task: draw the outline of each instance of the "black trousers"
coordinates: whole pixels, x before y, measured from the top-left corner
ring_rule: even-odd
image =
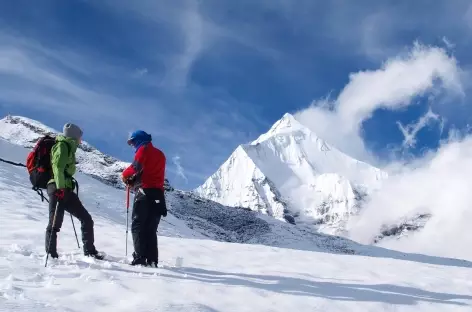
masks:
[[[145,258],[149,261],[158,261],[158,253],[157,230],[162,214],[162,209],[165,209],[165,199],[163,191],[158,189],[139,189],[136,194],[133,206],[131,229],[133,240],[135,258]]]
[[[93,253],[95,252],[94,239],[94,223],[92,218],[88,211],[84,207],[76,193],[74,193],[71,189],[66,196],[64,201],[59,202],[55,219],[54,228],[53,225],[54,215],[56,211],[57,200],[53,193],[56,191],[56,183],[52,183],[48,185],[47,192],[49,196],[49,221],[46,230],[45,247],[47,253],[48,249],[49,238],[52,231],[50,250],[49,248],[49,253],[57,253],[57,232],[59,232],[62,226],[64,217],[64,212],[66,211],[81,221],[81,229],[83,246],[85,254]]]

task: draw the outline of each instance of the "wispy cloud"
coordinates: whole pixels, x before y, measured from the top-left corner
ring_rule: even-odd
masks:
[[[377,60],[381,60],[395,53],[395,49],[391,43],[392,38],[391,37],[396,21],[395,16],[392,16],[391,12],[385,11],[378,11],[369,14],[362,20],[359,26],[360,50],[361,53],[370,59]]]
[[[86,60],[76,58],[72,61],[58,55],[50,50],[46,50],[34,41],[30,41],[26,45],[24,40],[19,41],[4,34],[0,38],[3,44],[0,48],[0,70],[1,76],[0,97],[3,101],[31,107],[33,99],[37,103],[36,107],[46,110],[53,110],[57,113],[70,116],[73,112],[77,113],[86,110],[90,113],[90,118],[101,118],[105,115],[109,118],[118,117],[110,107],[126,109],[121,100],[114,96],[100,90],[89,88],[82,83],[72,77],[71,73],[82,74],[85,67]],[[59,59],[63,61],[59,63],[68,65],[68,70],[61,70],[57,62],[51,62]]]
[[[147,68],[138,68],[133,72],[132,76],[136,78],[139,78],[144,76],[149,73]]]
[[[399,121],[397,121],[397,125],[404,136],[403,147],[406,148],[410,148],[415,147],[416,143],[416,137],[419,131],[428,125],[431,121],[438,121],[440,124],[440,132],[442,133],[444,126],[444,120],[438,115],[434,113],[430,107],[429,110],[422,116],[419,119],[416,123],[414,122],[405,126]]]
[[[187,184],[188,182],[188,180],[186,176],[185,171],[180,162],[180,156],[178,155],[172,157],[172,161],[174,164],[176,168],[176,173],[178,176],[186,181]]]
[[[258,22],[257,20],[246,23],[242,23],[231,18],[220,20],[228,11],[227,4],[216,2],[203,2],[195,0],[187,0],[176,2],[168,2],[164,5],[158,2],[147,0],[135,2],[120,1],[104,1],[108,8],[122,14],[128,18],[132,17],[150,24],[152,29],[159,33],[163,27],[166,31],[161,37],[169,40],[159,40],[149,42],[148,53],[153,58],[163,63],[165,68],[165,73],[155,85],[178,92],[192,85],[191,76],[194,65],[201,57],[207,53],[211,54],[215,48],[219,53],[232,52],[235,43],[265,57],[275,60],[280,56],[279,52],[264,41],[263,37],[256,34],[257,27],[250,22]],[[154,50],[149,48],[155,46],[157,42],[166,47]],[[231,7],[239,7],[239,3],[234,3]],[[104,3],[96,3],[98,7]],[[258,8],[258,4],[252,4]],[[269,2],[265,4],[271,6]]]
[[[448,49],[455,49],[453,48],[457,45],[454,44],[448,39],[444,36],[443,35],[442,40]]]
[[[437,44],[438,40],[446,37],[449,42],[460,43],[464,47],[471,45],[471,34],[469,30],[472,25],[472,12],[470,1],[466,0],[449,1],[445,0],[437,0],[434,7],[424,10],[424,5],[421,1],[413,2],[377,2],[365,4],[342,0],[330,1],[323,9],[324,16],[319,18],[323,24],[323,33],[335,42],[338,46],[351,49],[351,58],[355,54],[364,57],[377,64],[394,54],[399,53],[405,49],[405,40],[413,40],[421,38],[432,44]],[[306,18],[295,22],[307,24]]]
[[[166,76],[163,81],[164,85],[169,87],[182,88],[187,86],[188,76],[194,63],[206,46],[210,36],[209,30],[205,29],[209,26],[204,20],[199,10],[199,3],[196,1],[186,1],[186,4],[177,17],[180,27],[180,32],[183,37],[183,48],[176,56],[171,58]]]
[[[27,116],[35,118],[36,112],[50,117],[39,121],[60,123],[72,120],[82,125],[88,142],[107,142],[109,150],[104,151],[111,153],[118,152],[117,157],[129,156],[129,151],[124,143],[128,132],[140,128],[151,132],[156,142],[167,154],[192,155],[190,164],[195,170],[185,173],[187,186],[192,188],[209,176],[232,150],[247,138],[248,133],[257,127],[258,120],[244,117],[238,105],[229,106],[225,103],[238,103],[231,96],[219,92],[215,94],[210,90],[189,86],[177,93],[169,92],[168,88],[159,86],[159,78],[152,74],[149,67],[130,67],[135,64],[117,66],[99,54],[83,53],[77,49],[73,52],[64,45],[58,51],[35,40],[18,34],[12,35],[2,32],[0,36],[0,104],[6,112],[27,112]],[[171,171],[177,165],[171,162]],[[177,166],[175,171],[182,173]],[[202,101],[206,108],[202,110]]]
[[[466,9],[465,14],[463,19],[466,25],[471,29],[472,29],[472,4],[469,4],[468,8]]]

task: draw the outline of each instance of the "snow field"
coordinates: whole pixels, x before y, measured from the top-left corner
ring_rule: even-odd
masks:
[[[129,266],[124,256],[125,220],[123,206],[124,192],[110,187],[81,174],[77,178],[81,184],[82,198],[94,218],[97,248],[106,252],[109,257],[106,261],[97,261],[83,257],[76,243],[69,215],[65,214],[64,223],[57,242],[60,259],[49,259],[48,267],[44,267],[44,233],[47,220],[47,205],[30,189],[24,169],[0,162],[0,311],[179,311],[357,311],[470,311],[472,304],[472,270],[468,266],[436,265],[415,261],[406,261],[384,257],[371,257],[299,250],[257,245],[218,242],[210,240],[176,236],[182,231],[192,232],[188,228],[161,223],[159,241],[161,265],[158,269]],[[177,257],[183,257],[183,266],[179,268],[173,266]],[[8,156],[12,158],[16,149],[21,155],[21,151],[9,146]],[[128,244],[128,256],[132,249],[130,234]],[[77,231],[80,239],[80,226],[75,219]],[[7,154],[2,143],[2,155]]]

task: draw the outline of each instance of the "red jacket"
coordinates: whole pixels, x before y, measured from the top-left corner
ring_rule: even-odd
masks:
[[[134,186],[139,186],[143,188],[158,188],[164,190],[164,182],[165,174],[166,158],[163,152],[152,145],[152,143],[148,143],[138,148],[133,163],[126,169],[122,173],[124,179],[129,179],[131,176],[136,175],[136,179],[133,183]]]

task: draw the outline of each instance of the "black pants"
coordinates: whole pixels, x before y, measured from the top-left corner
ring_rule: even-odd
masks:
[[[135,196],[133,207],[131,229],[135,253],[134,254],[134,258],[144,258],[150,261],[158,262],[158,253],[157,230],[161,217],[163,209],[165,209],[165,199],[163,191],[158,189],[143,189],[142,191],[138,190]]]
[[[53,221],[56,210],[57,200],[53,193],[56,191],[56,183],[52,183],[48,185],[47,192],[49,196],[49,222],[46,229],[46,236],[45,243],[46,253],[48,249],[49,238],[52,230],[51,243],[49,253],[53,254],[57,252],[57,232],[59,232],[62,226],[65,210],[73,216],[77,218],[81,223],[82,240],[84,248],[84,253],[87,254],[96,252],[94,244],[94,223],[91,216],[87,210],[85,209],[77,195],[72,190],[68,191],[64,201],[59,202],[55,219],[55,223],[53,228]]]

